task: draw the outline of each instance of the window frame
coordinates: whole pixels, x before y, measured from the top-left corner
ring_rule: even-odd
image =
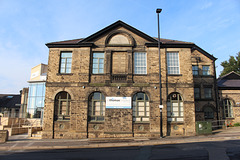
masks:
[[[179,56],[179,52],[169,52],[165,53],[168,55],[166,55],[167,59],[167,74],[170,75],[180,75],[180,63]],[[171,58],[172,63],[178,62],[177,63],[177,65],[170,66],[169,62],[170,64],[170,53],[171,54],[177,54],[177,59],[174,59],[176,57],[172,56],[171,57],[172,58],[173,58],[172,60]],[[174,69],[172,72],[172,68],[177,68],[177,72],[176,74]],[[174,73],[170,73],[173,72],[174,71]],[[178,61],[173,61],[176,60]]]
[[[182,96],[181,97],[180,93],[176,92],[169,94],[167,100],[167,122],[172,123],[172,122],[179,123],[183,123],[184,121],[184,106]],[[178,103],[178,114],[177,116],[173,116],[173,105],[174,101],[176,103]],[[173,100],[172,98],[172,94],[173,95],[176,94],[177,96],[177,100]],[[182,118],[182,122],[180,119],[178,122],[178,118]],[[182,107],[181,105],[182,102]],[[182,111],[182,116],[181,114]],[[169,105],[170,103],[170,107]],[[172,120],[173,119],[175,120]]]
[[[192,65],[192,70],[193,76],[198,76],[199,74],[199,66],[197,65]],[[196,73],[198,74],[193,74]]]
[[[202,68],[202,75],[205,76],[210,76],[210,65],[203,65]],[[205,67],[209,67],[208,68],[206,71]]]
[[[214,111],[212,107],[208,106],[206,106],[206,108],[205,106],[203,110],[204,114],[204,118],[207,119],[214,119]],[[207,109],[210,109],[212,111],[211,116],[209,113],[211,112],[207,111]]]
[[[233,113],[233,101],[227,98],[223,100],[223,112],[224,110],[223,114],[224,112],[224,117],[227,118],[234,118]],[[227,105],[225,105],[225,101],[227,101]],[[226,115],[230,115],[231,116],[226,116]],[[226,112],[227,110],[227,114]]]
[[[207,87],[204,87],[204,99],[213,99],[213,96],[212,87],[208,86],[210,87],[205,86]],[[206,92],[208,88],[210,92],[211,90],[210,97],[206,97],[207,93],[206,95]]]
[[[149,96],[144,92],[138,92],[134,94],[132,99],[133,113],[133,122],[136,123],[149,123],[150,115],[150,103]],[[142,116],[139,115],[140,112],[143,112],[141,111],[139,111],[139,107],[138,102],[143,102],[144,104],[144,115]],[[137,95],[139,94],[143,94],[144,99],[142,100],[138,100]],[[146,121],[142,119],[144,118],[148,118],[148,120]],[[140,120],[137,120],[137,118],[140,118]],[[147,113],[147,111],[148,112],[148,116]],[[148,102],[148,106],[147,105]],[[148,107],[148,111],[147,110]]]
[[[71,97],[69,93],[64,91],[60,92],[56,95],[55,100],[55,110],[57,109],[57,114],[56,111],[54,111],[55,118],[53,119],[56,121],[68,121],[70,120],[70,116],[71,102]],[[62,102],[66,102],[66,115],[63,115],[61,111],[62,111],[62,106],[63,108]],[[62,98],[60,97],[64,95],[60,95],[62,94],[66,94],[66,98]]]
[[[88,102],[88,121],[93,122],[104,122],[105,118],[106,106],[106,97],[100,92],[94,92],[90,94]],[[100,112],[99,112],[101,116],[96,116],[94,110],[95,112],[95,102],[100,102]],[[100,93],[100,99],[92,99],[94,98],[94,94],[96,93]],[[102,104],[105,102],[105,105]],[[102,119],[102,120],[100,119],[101,117]],[[90,108],[91,106],[91,110]],[[92,119],[93,118],[95,119]]]
[[[147,73],[147,53],[145,52],[134,52],[134,74],[137,75],[146,75]],[[138,61],[136,60],[137,58],[138,53],[140,56],[140,54],[144,54],[145,65],[142,65],[142,66],[136,63]],[[140,68],[144,68],[145,70],[145,72],[143,73],[141,73],[141,69],[139,72],[138,69]],[[141,60],[140,63],[142,63]]]
[[[199,87],[194,87],[194,99],[201,99],[201,88]],[[198,89],[198,92],[199,96],[197,98],[196,95],[195,89]]]
[[[92,57],[92,74],[96,75],[100,74],[104,74],[105,73],[104,69],[105,64],[104,66],[105,62],[105,53],[103,52],[93,52]],[[101,57],[94,57],[94,54],[103,54],[103,58]],[[103,67],[103,68],[100,68],[101,62],[100,64],[100,60],[103,60],[103,65],[102,63]],[[97,69],[97,72],[95,73],[94,74],[94,69]],[[97,61],[97,63],[94,63],[95,58]],[[97,65],[97,68],[94,68],[94,65]],[[100,72],[100,69],[104,70],[102,71],[104,72]]]
[[[44,108],[45,101],[45,97],[46,83],[44,82],[39,82],[35,83],[30,83],[29,86],[29,91],[27,101],[27,107],[26,109],[27,113],[27,117],[30,118],[40,118],[40,116],[41,115],[37,114],[37,111]]]
[[[61,51],[60,56],[59,71],[60,74],[71,74],[72,73],[72,56],[73,56],[72,51]],[[63,57],[61,56],[65,53],[71,53],[71,58],[69,57]],[[70,64],[70,68],[66,66],[68,65],[67,64]],[[70,69],[70,72],[67,72],[67,69]],[[62,61],[62,60],[65,60],[64,65]],[[68,63],[68,62],[70,59],[71,61],[70,63]],[[64,68],[64,70],[62,73],[62,68]]]

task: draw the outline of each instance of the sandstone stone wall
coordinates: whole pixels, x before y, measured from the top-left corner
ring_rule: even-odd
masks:
[[[106,45],[106,39],[110,33],[107,33],[93,40],[95,47],[62,48],[50,48],[49,53],[48,72],[46,86],[46,94],[44,112],[43,138],[88,138],[117,137],[159,137],[160,133],[160,110],[158,106],[160,102],[158,48],[156,47],[148,47],[144,44],[149,41],[130,31],[122,27],[114,29],[117,31],[127,32],[131,36],[134,41],[134,46],[111,46]],[[161,71],[162,85],[163,117],[163,135],[195,135],[195,118],[198,116],[195,113],[195,107],[194,94],[194,83],[203,84],[201,83],[212,84],[214,77],[203,79],[194,79],[192,73],[192,53],[191,48],[161,48]],[[105,120],[102,122],[93,122],[88,120],[89,95],[96,91],[101,93],[106,97],[131,97],[138,92],[143,92],[147,94],[149,98],[150,113],[149,122],[139,123],[133,122],[132,117],[132,109],[106,109],[105,114]],[[174,92],[178,93],[183,97],[184,115],[184,122],[167,122],[167,96]],[[69,93],[71,97],[70,108],[70,120],[54,120],[54,103],[56,95],[61,91],[65,91]],[[146,52],[147,56],[147,75],[134,75],[134,52]],[[176,75],[169,75],[167,72],[167,65],[166,56],[167,52],[179,52],[180,74]],[[91,74],[92,66],[92,52],[105,52],[104,67],[104,74],[96,75]],[[59,74],[60,58],[61,51],[72,51],[72,69],[71,74]],[[119,73],[124,73],[126,77],[125,81],[118,82],[113,79],[113,71]],[[125,67],[113,66],[113,60],[122,53],[121,61],[126,61],[115,65],[124,64]],[[211,64],[211,76],[214,70],[212,62],[207,57],[205,62]],[[201,109],[203,104],[199,103]],[[118,56],[113,56],[116,52]],[[211,103],[214,104],[212,99]]]
[[[240,90],[234,90],[228,89],[230,90],[219,90],[219,92],[220,102],[219,100],[220,106],[219,104],[221,111],[221,117],[222,119],[226,117],[224,117],[223,106],[223,100],[227,98],[227,99],[231,100],[232,103],[233,101],[232,109],[233,107],[233,117],[231,118],[226,118],[229,122],[229,123],[231,122],[232,124],[236,123],[240,123],[240,98],[239,100],[240,94]]]
[[[217,90],[216,86],[215,71],[214,61],[208,58],[208,57],[196,50],[192,53],[192,65],[197,65],[199,69],[199,74],[194,76],[193,75],[194,87],[200,88],[200,97],[199,99],[195,99],[196,121],[206,121],[204,120],[211,121],[216,121],[219,116],[220,116],[220,112],[219,108],[217,108],[216,90]],[[213,118],[211,118],[209,119],[204,116],[204,109],[205,107],[209,107],[212,108],[213,112]],[[207,88],[205,87],[211,88],[212,94],[212,98],[209,99],[205,98],[204,92],[204,88]],[[210,71],[209,75],[203,75],[203,71],[202,70],[204,65],[208,65],[210,67]]]

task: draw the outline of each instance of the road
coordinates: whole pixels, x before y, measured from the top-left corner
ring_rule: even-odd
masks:
[[[0,151],[0,160],[56,160],[93,160],[97,159],[112,160],[149,160],[208,160],[225,160],[229,159],[234,160],[240,160],[240,140],[228,140],[226,141],[221,141],[213,142],[215,141],[207,142],[188,143],[176,144],[170,144],[151,146],[122,147],[114,148],[115,147],[107,148],[99,148],[77,149],[71,149],[49,150],[27,151],[26,150],[8,151]]]

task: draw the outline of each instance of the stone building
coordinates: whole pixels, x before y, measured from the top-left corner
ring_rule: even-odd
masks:
[[[226,120],[228,124],[240,123],[240,75],[233,71],[229,73],[219,78],[218,78],[217,82],[219,93],[219,99],[220,99],[219,103],[221,114],[221,119],[225,119]]]
[[[17,94],[0,94],[0,117],[3,117],[16,118],[20,117],[20,112],[19,114],[21,100],[21,96],[19,94],[15,95]]]
[[[43,127],[42,138],[84,138],[107,137],[160,137],[160,112],[159,105],[160,101],[159,74],[158,43],[157,39],[152,37],[121,21],[120,20],[84,39],[77,39],[50,43],[46,44],[49,49],[49,56],[47,77]],[[215,74],[215,58],[211,55],[193,43],[166,39],[161,39],[161,70],[163,113],[163,132],[164,136],[185,135],[195,135],[195,120],[213,119],[217,117],[217,112],[215,100],[216,95],[214,81],[216,81]]]

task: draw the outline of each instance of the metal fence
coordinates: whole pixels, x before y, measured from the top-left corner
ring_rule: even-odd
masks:
[[[223,129],[227,129],[227,121],[225,120],[214,120],[216,121],[212,121],[212,130]]]

